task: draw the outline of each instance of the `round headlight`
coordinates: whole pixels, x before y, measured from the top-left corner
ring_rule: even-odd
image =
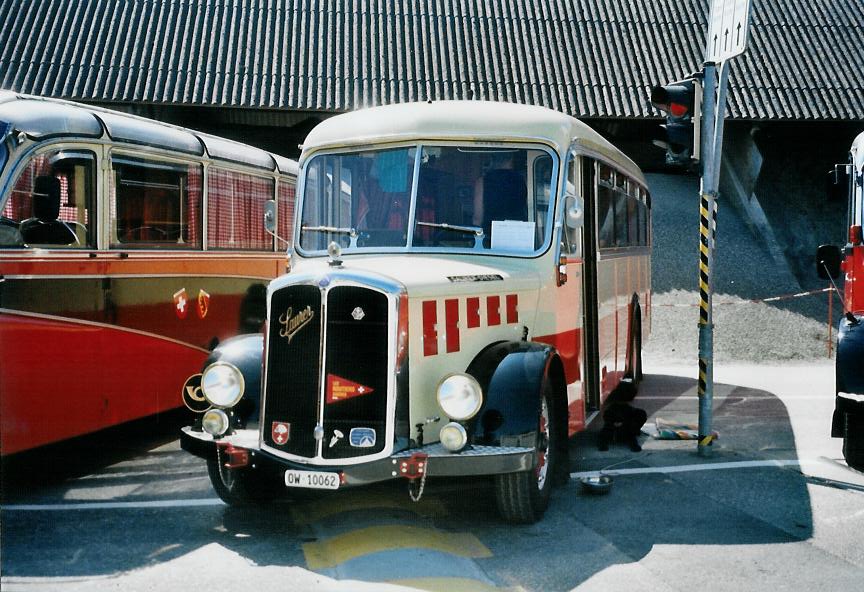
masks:
[[[217,437],[222,435],[228,430],[229,424],[229,419],[226,413],[220,409],[210,409],[202,416],[202,428],[209,434]]]
[[[236,404],[243,395],[245,388],[245,382],[242,374],[238,368],[228,362],[217,362],[207,367],[203,373],[201,380],[201,388],[204,396],[211,405],[223,408],[230,407]]]
[[[459,421],[470,419],[479,411],[483,400],[481,387],[473,377],[465,374],[454,374],[445,378],[440,384],[437,390],[437,399],[443,411],[452,419]]]
[[[442,445],[450,452],[457,452],[463,448],[467,442],[467,432],[463,426],[455,422],[451,422],[442,427],[439,433],[439,438]]]

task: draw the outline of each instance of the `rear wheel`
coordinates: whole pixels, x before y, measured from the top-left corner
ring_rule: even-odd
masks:
[[[276,485],[267,480],[265,475],[248,467],[233,469],[225,468],[221,452],[217,449],[207,460],[208,473],[214,489],[219,497],[229,505],[238,506],[264,503],[276,497]]]
[[[552,479],[557,469],[560,448],[557,444],[560,437],[552,399],[552,390],[548,382],[544,386],[539,417],[538,436],[535,444],[537,459],[535,468],[528,471],[496,475],[495,480],[496,500],[500,515],[508,522],[523,524],[533,523],[540,519],[548,506],[552,485]]]
[[[864,418],[857,417],[850,413],[846,413],[845,432],[843,443],[843,454],[846,461],[849,466],[858,470],[864,471]]]

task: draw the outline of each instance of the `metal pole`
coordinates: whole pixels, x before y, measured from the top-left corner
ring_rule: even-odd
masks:
[[[728,68],[725,62],[721,63],[718,83],[715,63],[705,63],[703,85],[703,129],[704,163],[700,195],[700,245],[699,280],[700,302],[699,335],[699,377],[698,381],[699,415],[697,454],[710,457],[713,438],[712,424],[713,406],[713,279],[712,272],[716,234],[717,194],[719,186]]]

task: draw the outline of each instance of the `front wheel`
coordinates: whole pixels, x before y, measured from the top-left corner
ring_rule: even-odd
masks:
[[[250,468],[231,469],[224,467],[224,459],[218,449],[207,460],[208,473],[213,487],[220,499],[232,506],[239,506],[263,503],[275,498],[275,486],[267,481],[264,475]]]
[[[864,418],[855,417],[850,413],[846,413],[846,420],[845,433],[843,443],[843,454],[846,461],[849,466],[860,471],[864,471]]]
[[[540,520],[548,506],[552,487],[552,478],[555,473],[559,459],[558,435],[558,423],[553,411],[552,390],[548,383],[544,386],[539,419],[538,434],[535,446],[537,461],[534,469],[521,472],[496,475],[495,480],[496,501],[500,515],[508,522],[522,524],[530,524]]]

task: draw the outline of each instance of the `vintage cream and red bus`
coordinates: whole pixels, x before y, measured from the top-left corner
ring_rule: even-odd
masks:
[[[842,270],[845,274],[843,300],[844,314],[839,323],[836,356],[836,394],[831,433],[832,437],[843,438],[843,453],[848,465],[864,471],[864,324],[864,289],[861,284],[864,279],[864,175],[864,132],[856,137],[851,146],[848,163],[837,165],[834,172],[836,187],[847,200],[848,216],[846,244],[843,250],[833,245],[820,246],[817,253],[817,270],[822,278],[837,278]]]
[[[567,479],[567,435],[583,430],[621,379],[639,380],[642,339],[648,334],[650,294],[650,201],[644,176],[632,161],[586,125],[569,116],[543,108],[490,102],[433,102],[371,108],[330,118],[311,131],[303,146],[290,273],[273,281],[268,288],[268,327],[264,336],[238,337],[215,350],[201,378],[203,394],[211,406],[194,425],[183,429],[182,447],[207,459],[214,489],[228,503],[243,503],[300,488],[332,489],[407,476],[413,497],[422,494],[425,476],[488,475],[494,479],[498,508],[505,519],[517,522],[537,521],[547,506],[552,482]]]
[[[276,199],[281,233],[290,238],[297,163],[249,146],[130,115],[68,102],[4,92],[0,94],[0,416],[0,450],[7,455],[181,406],[181,391],[188,375],[200,368],[214,346],[231,335],[259,331],[265,315],[266,284],[286,269],[284,250],[262,226],[266,202]]]

